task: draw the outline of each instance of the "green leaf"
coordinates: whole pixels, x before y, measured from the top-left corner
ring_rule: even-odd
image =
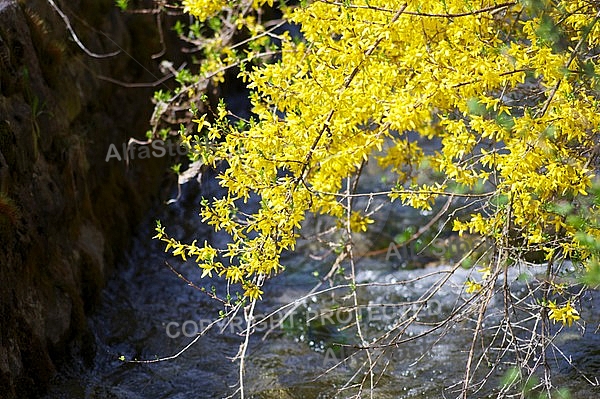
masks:
[[[122,11],[126,11],[128,7],[128,0],[115,0],[115,3],[118,8]]]

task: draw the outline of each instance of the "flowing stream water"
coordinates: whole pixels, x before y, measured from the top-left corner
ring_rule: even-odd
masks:
[[[123,362],[118,358],[152,360],[175,354],[193,340],[196,333],[211,320],[218,319],[219,304],[178,277],[165,265],[165,260],[197,285],[224,295],[225,285],[200,279],[201,273],[193,263],[181,263],[164,252],[163,244],[152,239],[155,219],[160,219],[170,235],[189,242],[195,239],[217,243],[225,239],[202,224],[198,214],[200,198],[218,195],[214,177],[206,177],[199,187],[189,182],[179,203],[155,208],[140,227],[129,252],[102,294],[101,305],[88,321],[96,337],[96,355],[91,366],[75,363],[65,366],[55,380],[46,399],[113,398],[223,398],[234,392],[238,377],[238,363],[228,360],[236,355],[242,338],[239,334],[244,327],[240,315],[221,331],[215,327],[183,353],[174,359],[145,364]],[[245,377],[247,394],[255,398],[331,398],[343,386],[364,358],[352,357],[335,369],[324,372],[350,353],[352,345],[343,348],[333,344],[356,344],[356,334],[351,325],[352,312],[345,312],[339,298],[350,293],[349,288],[339,290],[336,299],[328,295],[310,296],[300,302],[292,317],[262,340],[265,331],[281,318],[281,312],[264,324],[251,340],[248,351]],[[380,364],[386,364],[385,369],[378,369],[378,383],[372,396],[376,398],[436,398],[457,396],[444,389],[463,378],[466,354],[472,338],[472,325],[466,320],[449,329],[443,337],[435,335],[388,350]],[[407,314],[392,305],[421,296],[433,283],[433,276],[449,268],[446,264],[427,264],[426,255],[360,258],[356,265],[358,282],[381,282],[380,286],[358,287],[362,305],[369,305],[362,314],[364,334],[370,337],[381,335]],[[572,362],[556,361],[552,365],[557,385],[570,388],[572,398],[600,398],[600,390],[578,376],[575,367],[591,378],[600,376],[600,334],[593,332],[600,322],[598,293],[591,293],[581,298],[584,304],[582,316],[588,327],[584,336],[579,328],[565,329],[557,341],[558,346]],[[336,255],[320,260],[308,256],[316,243],[304,239],[295,253],[284,256],[286,271],[268,282],[256,313],[263,314],[306,295],[329,269]],[[422,321],[435,320],[455,303],[470,270],[459,268],[422,313]],[[422,226],[428,218],[420,214],[397,206],[383,216],[388,226]],[[373,240],[385,241],[379,247],[386,247],[384,228],[382,234],[365,238],[366,246],[373,246]],[[416,335],[426,326],[417,323],[406,333]],[[406,285],[397,282],[425,275],[433,275]],[[326,308],[335,310],[327,316],[316,316]],[[493,392],[488,389],[472,397],[486,397]],[[510,279],[517,279],[522,270],[515,270]],[[350,391],[341,391],[340,397],[345,397]]]

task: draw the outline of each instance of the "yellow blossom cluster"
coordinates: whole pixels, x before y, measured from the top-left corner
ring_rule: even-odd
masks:
[[[184,12],[188,13],[203,21],[221,11],[227,2],[223,0],[183,0],[182,4],[184,8]]]
[[[285,19],[301,28],[300,37],[286,32],[278,36],[280,56],[277,61],[240,72],[251,91],[253,119],[241,127],[229,125],[223,113],[210,123],[198,118],[198,137],[188,144],[197,147],[208,164],[224,161],[228,165],[219,178],[228,195],[204,204],[201,218],[218,230],[224,230],[233,238],[228,248],[211,251],[168,243],[180,255],[198,256],[206,274],[214,272],[244,286],[247,297],[256,298],[262,293],[254,283],[258,276],[270,276],[282,270],[280,254],[293,248],[307,211],[332,216],[353,231],[366,231],[371,219],[349,206],[347,179],[357,176],[365,162],[377,161],[397,175],[389,196],[415,208],[431,209],[437,197],[451,195],[456,187],[471,189],[477,185],[488,188],[480,197],[482,205],[472,216],[453,221],[454,230],[490,236],[500,246],[507,246],[507,229],[525,245],[543,249],[550,256],[585,252],[574,238],[578,230],[549,205],[558,201],[573,201],[588,194],[595,173],[600,123],[596,48],[600,41],[600,25],[592,1],[545,1],[529,2],[484,0],[476,2],[465,0],[424,1],[416,0],[318,0],[283,9]],[[202,19],[220,10],[225,3],[185,0],[183,9]],[[443,181],[417,186],[416,177],[427,167],[444,176]],[[246,215],[238,209],[254,193],[261,198],[257,211]],[[425,151],[409,134],[441,143],[436,152]],[[576,313],[560,313],[559,308],[552,313],[563,322],[575,319]],[[482,287],[472,281],[466,290],[474,293]],[[216,260],[218,255],[231,259],[230,266]],[[226,50],[220,60],[232,57]]]
[[[567,325],[571,328],[572,322],[580,319],[578,311],[573,307],[569,301],[563,306],[558,306],[555,302],[549,301],[548,306],[549,310],[549,319],[556,323],[557,321],[562,323],[563,325]]]
[[[481,291],[483,287],[481,283],[476,282],[470,279],[468,279],[465,283],[465,292],[471,294],[476,293]]]

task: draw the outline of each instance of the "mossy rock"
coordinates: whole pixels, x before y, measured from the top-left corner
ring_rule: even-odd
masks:
[[[16,140],[14,132],[13,132],[9,123],[7,120],[0,120],[0,151],[4,157],[7,164],[9,168],[13,168],[15,166],[16,158],[15,150],[16,148]]]
[[[64,60],[66,49],[66,45],[52,38],[50,29],[45,21],[31,8],[21,2],[21,7],[26,18],[30,31],[32,42],[37,55],[42,74],[47,84],[51,87],[56,88],[61,79],[61,66]]]
[[[5,194],[0,192],[0,240],[5,243],[5,250],[7,250],[8,245],[15,242],[15,235],[18,222],[21,215],[21,211],[12,199]]]

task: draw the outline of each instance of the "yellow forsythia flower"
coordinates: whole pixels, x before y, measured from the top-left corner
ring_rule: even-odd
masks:
[[[373,220],[367,217],[360,214],[359,212],[353,211],[350,217],[350,227],[353,232],[365,232],[368,228],[368,224],[373,223]]]
[[[564,325],[572,326],[573,321],[576,321],[580,319],[580,317],[576,309],[572,307],[569,300],[564,307],[558,307],[554,302],[550,301],[548,307],[550,310],[549,315],[549,319],[555,323],[559,320]]]
[[[476,282],[469,279],[465,282],[466,289],[465,291],[470,294],[473,293],[480,292],[483,287],[481,284]]]
[[[262,299],[261,294],[262,296],[263,292],[257,285],[251,283],[247,283],[244,285],[245,293],[244,291],[244,296],[248,296],[251,300]]]
[[[184,12],[186,12],[196,17],[202,22],[218,12],[227,4],[223,1],[215,0],[183,0],[182,4],[184,8]]]

